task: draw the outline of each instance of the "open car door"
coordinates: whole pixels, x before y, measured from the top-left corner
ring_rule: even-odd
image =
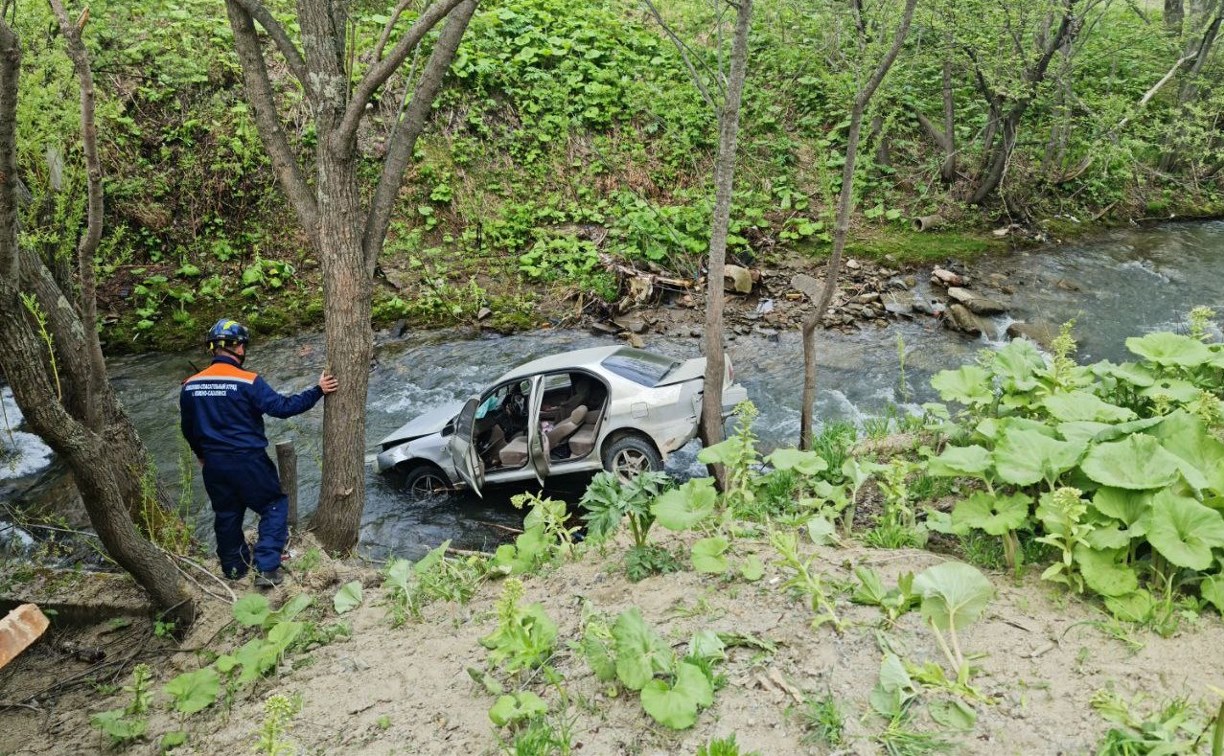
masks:
[[[481,488],[484,481],[484,469],[474,442],[474,429],[479,397],[472,397],[465,404],[456,418],[454,432],[448,443],[448,447],[453,465],[458,473],[468,485],[478,496],[482,496]]]
[[[541,428],[541,420],[540,415],[544,390],[544,379],[538,375],[534,380],[529,404],[527,436],[529,458],[540,484],[543,485],[545,479],[549,473],[549,450],[546,445],[546,441]]]

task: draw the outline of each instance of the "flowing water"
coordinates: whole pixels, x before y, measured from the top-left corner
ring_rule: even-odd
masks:
[[[1016,291],[1009,316],[996,322],[1000,335],[1011,318],[1058,325],[1075,318],[1080,361],[1127,359],[1124,338],[1153,330],[1184,329],[1188,311],[1205,304],[1224,314],[1224,222],[1168,224],[1154,229],[1115,232],[1086,245],[1035,250],[975,264],[975,276],[997,274]],[[504,371],[527,360],[565,350],[610,343],[609,337],[568,330],[546,330],[508,336],[471,338],[463,331],[411,334],[401,339],[379,334],[370,380],[367,440],[371,445],[408,419],[437,405],[474,394]],[[997,342],[995,338],[972,339],[945,331],[929,318],[846,334],[818,333],[818,422],[848,421],[861,425],[897,407],[906,412],[933,398],[928,379],[937,371],[956,367]],[[495,525],[516,525],[522,520],[505,493],[410,503],[389,479],[369,472],[361,541],[370,557],[399,553],[412,557],[448,538],[459,548],[486,548],[506,539],[506,532]],[[167,482],[176,487],[185,465],[194,466],[178,433],[177,397],[180,381],[195,371],[188,360],[203,364],[203,355],[158,354],[112,360],[111,376]],[[727,345],[737,376],[761,412],[755,428],[764,448],[797,442],[802,378],[802,345],[797,331],[770,336],[738,336]],[[252,345],[248,365],[283,393],[302,390],[315,382],[323,364],[322,335],[314,334]],[[303,515],[312,510],[319,484],[321,410],[288,420],[267,420],[270,441],[292,438],[296,443]],[[7,479],[30,480],[30,470],[45,466],[50,455],[35,437],[20,432],[19,414],[5,388],[4,406],[13,435],[0,438],[0,446],[17,447],[0,456],[0,495],[20,500],[36,495],[4,488]],[[648,348],[678,357],[697,356],[700,339],[649,336]],[[211,539],[210,511],[197,473],[192,487],[200,536]],[[694,444],[673,456],[668,467],[682,474],[697,469]],[[557,495],[571,497],[582,491],[580,481],[562,486]]]

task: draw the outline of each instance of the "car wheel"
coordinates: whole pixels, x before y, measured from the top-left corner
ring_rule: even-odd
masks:
[[[659,471],[663,469],[663,462],[660,454],[650,442],[640,436],[628,435],[620,437],[606,446],[602,459],[605,470],[614,473],[623,481],[628,481],[645,471]]]
[[[419,465],[410,469],[404,479],[404,487],[411,500],[424,500],[449,492],[451,488],[451,484],[442,471],[435,467],[427,465]]]

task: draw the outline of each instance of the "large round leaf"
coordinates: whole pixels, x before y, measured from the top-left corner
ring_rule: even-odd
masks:
[[[694,478],[677,488],[661,495],[652,505],[651,510],[658,523],[669,530],[682,531],[693,527],[705,519],[714,512],[717,497],[712,478]]]
[[[1130,351],[1151,362],[1164,366],[1172,365],[1186,367],[1195,367],[1210,361],[1214,356],[1205,344],[1197,339],[1184,335],[1167,332],[1149,333],[1142,337],[1131,337],[1126,340],[1126,346]]]
[[[1139,394],[1150,399],[1165,399],[1175,402],[1185,404],[1190,402],[1197,398],[1200,389],[1197,385],[1185,380],[1170,378],[1159,378],[1153,385],[1141,390]]]
[[[982,446],[972,445],[965,447],[948,447],[940,455],[929,460],[927,469],[928,475],[946,477],[971,476],[979,477],[991,467],[992,459],[989,451]]]
[[[990,373],[975,365],[966,365],[954,370],[946,370],[938,372],[931,380],[931,386],[938,392],[944,401],[956,401],[969,406],[992,403],[994,398]]]
[[[1183,410],[1178,410],[1166,416],[1161,424],[1151,430],[1150,434],[1159,439],[1163,447],[1181,460],[1180,470],[1187,481],[1198,490],[1209,489],[1219,494],[1224,494],[1224,444],[1208,432],[1199,418]]]
[[[1100,513],[1119,520],[1129,526],[1133,526],[1137,523],[1150,511],[1153,494],[1149,491],[1140,491],[1109,487],[1101,487],[1095,492],[1092,499],[1092,506]]]
[[[983,492],[977,492],[956,505],[952,513],[952,520],[955,530],[965,526],[981,529],[991,535],[999,536],[1020,528],[1027,522],[1032,498],[1022,494],[1013,494],[1005,496]]]
[[[1130,567],[1120,563],[1120,556],[1126,551],[1122,549],[1096,550],[1081,544],[1074,551],[1075,560],[1078,565],[1086,583],[1092,590],[1104,596],[1121,596],[1134,592],[1138,587],[1138,577]]]
[[[1179,459],[1165,450],[1156,439],[1144,434],[1133,434],[1119,441],[1100,444],[1091,448],[1080,466],[1083,472],[1092,480],[1103,485],[1126,489],[1141,490],[1161,488],[1172,484],[1178,477]]]
[[[985,576],[975,568],[960,562],[946,562],[927,569],[914,578],[913,590],[922,596],[921,613],[939,629],[944,630],[953,627],[960,629],[970,624],[978,618],[994,594],[993,586]]]
[[[1086,391],[1072,391],[1048,396],[1043,399],[1042,404],[1052,417],[1065,422],[1084,421],[1113,423],[1135,419],[1136,415],[1132,410],[1105,402],[1095,395]]]
[[[993,355],[992,367],[994,372],[1001,380],[1005,392],[1027,392],[1037,387],[1038,383],[1036,375],[1046,367],[1044,359],[1034,344],[1026,339],[1017,339],[1010,342]]]
[[[778,470],[793,470],[804,476],[813,476],[828,469],[828,462],[816,452],[800,450],[795,448],[783,447],[776,450],[765,459]]]
[[[1147,537],[1152,546],[1173,565],[1201,571],[1207,569],[1213,564],[1212,549],[1224,547],[1224,515],[1201,504],[1191,497],[1175,494],[1169,488],[1155,494]]]
[[[641,701],[643,709],[656,721],[672,729],[686,729],[694,724],[699,707],[711,706],[713,698],[713,689],[704,672],[694,664],[685,661],[679,665],[674,686],[660,680],[652,680],[641,689]]]
[[[1017,485],[1030,485],[1043,481],[1052,481],[1062,473],[1076,465],[1085,448],[1085,443],[1072,441],[1061,441],[1034,430],[1016,430],[1008,428],[995,448],[993,455],[997,474],[1003,481]]]
[[[1103,361],[1092,366],[1093,372],[1100,377],[1111,377],[1139,387],[1151,386],[1154,381],[1154,374],[1146,367],[1129,362],[1115,365],[1107,361]]]

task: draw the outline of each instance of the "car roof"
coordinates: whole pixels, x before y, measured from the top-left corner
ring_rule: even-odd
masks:
[[[613,345],[568,351],[533,360],[516,367],[498,378],[497,382],[548,372],[577,368],[585,368],[606,372],[599,366],[606,358],[628,348],[620,345]]]

